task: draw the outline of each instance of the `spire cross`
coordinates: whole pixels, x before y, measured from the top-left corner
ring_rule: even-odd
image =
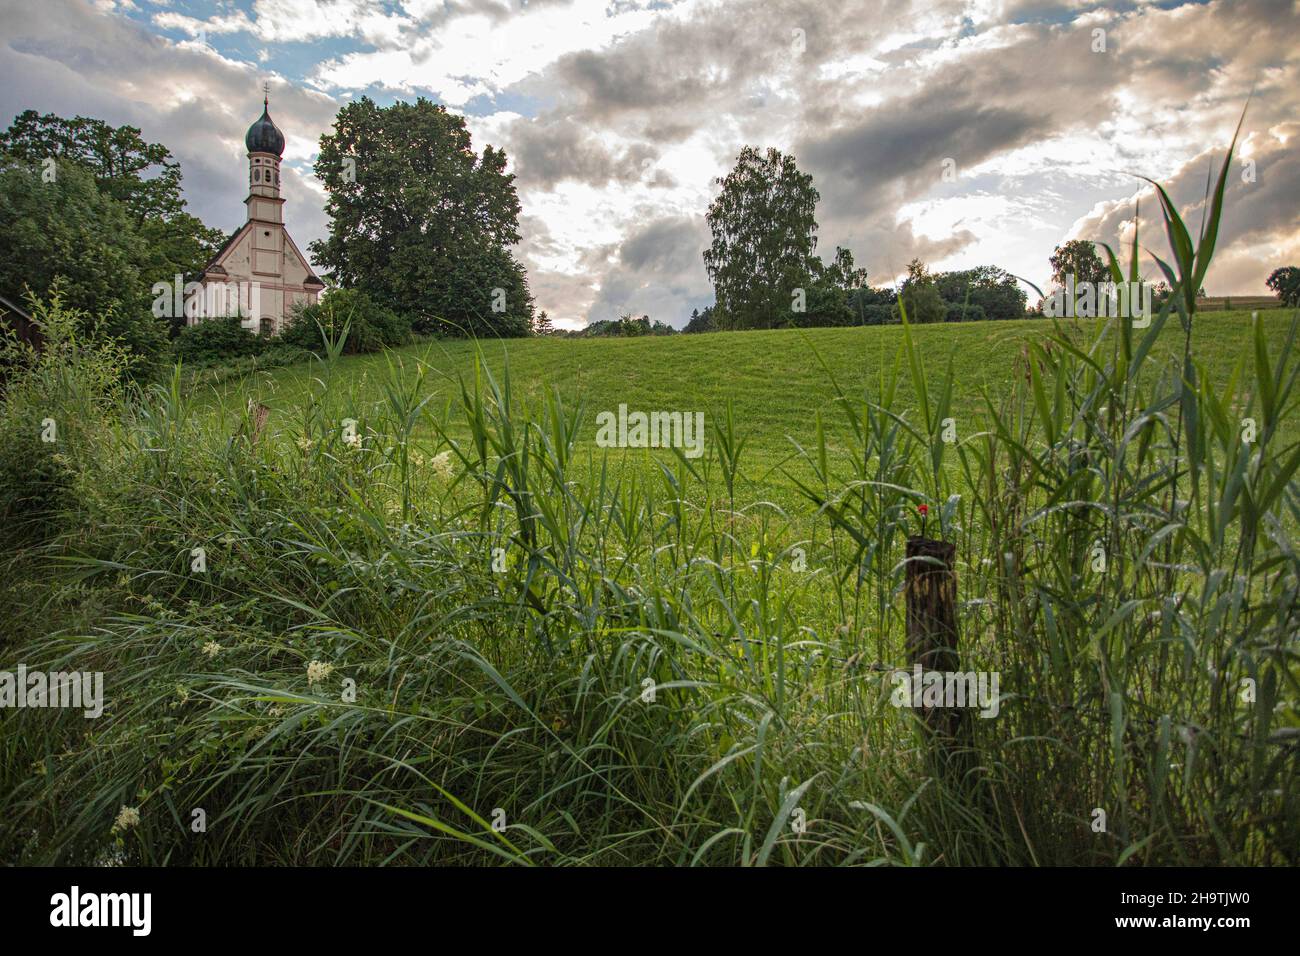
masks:
[[[264,106],[269,106],[269,81],[264,83]]]

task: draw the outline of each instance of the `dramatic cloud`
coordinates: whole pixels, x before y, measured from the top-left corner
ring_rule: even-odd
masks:
[[[1043,284],[1052,247],[1074,236],[1117,242],[1129,236],[1135,203],[1141,203],[1143,244],[1164,255],[1155,204],[1141,175],[1161,180],[1193,223],[1199,221],[1207,167],[1219,163],[1249,95],[1240,159],[1233,166],[1219,256],[1206,284],[1211,294],[1261,293],[1272,268],[1300,262],[1300,163],[1295,156],[1300,97],[1300,6],[1289,0],[1095,4],[1086,0],[678,0],[239,0],[224,3],[55,0],[36,5],[0,0],[5,32],[0,45],[0,109],[84,114],[138,126],[181,159],[192,209],[211,224],[231,229],[243,218],[243,131],[258,113],[261,82],[272,82],[272,113],[289,138],[285,176],[288,221],[301,244],[324,235],[323,195],[310,170],[317,144],[340,104],[365,93],[382,102],[427,95],[465,113],[479,149],[488,142],[507,149],[523,206],[521,255],[538,303],[562,326],[633,312],[680,325],[712,298],[700,253],[709,241],[704,216],[717,186],[745,144],[791,151],[819,187],[820,252],[847,245],[877,284],[893,282],[915,256],[940,269],[992,263]]]

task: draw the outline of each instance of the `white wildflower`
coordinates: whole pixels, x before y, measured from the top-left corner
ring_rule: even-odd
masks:
[[[431,467],[435,474],[444,479],[450,479],[454,473],[454,468],[451,459],[451,451],[443,451],[434,457],[431,463]]]
[[[334,665],[314,660],[307,665],[307,676],[309,685],[313,685],[325,681],[334,670]]]
[[[138,808],[134,808],[123,805],[120,809],[112,828],[112,832],[116,832],[123,831],[136,826],[140,823],[140,814]]]

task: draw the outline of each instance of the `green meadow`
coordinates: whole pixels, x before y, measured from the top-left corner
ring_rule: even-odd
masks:
[[[596,455],[597,413],[619,410],[704,412],[707,425],[732,405],[737,431],[746,443],[739,470],[753,496],[794,506],[798,497],[784,470],[797,467],[799,449],[813,442],[819,415],[830,428],[837,427],[837,395],[879,396],[886,380],[897,375],[896,410],[916,422],[919,411],[915,389],[902,364],[904,342],[902,326],[862,328],[728,332],[668,337],[446,341],[409,346],[390,353],[344,358],[333,384],[349,396],[351,415],[361,418],[380,407],[391,362],[408,381],[423,370],[422,388],[436,411],[454,399],[462,379],[473,379],[478,361],[500,378],[508,369],[519,403],[537,408],[554,391],[583,415],[576,448]],[[1016,381],[1028,375],[1027,344],[1046,342],[1056,326],[1051,318],[912,327],[916,350],[934,375],[945,374],[951,363],[953,392],[951,412],[959,441],[988,427],[990,402],[996,409]],[[194,385],[200,404],[230,428],[250,399],[271,408],[270,431],[292,440],[296,421],[292,410],[302,405],[321,372],[309,363],[259,372],[216,385]],[[1228,311],[1200,314],[1191,335],[1191,353],[1213,383],[1222,387],[1252,351],[1251,311]],[[1272,309],[1259,312],[1268,342],[1275,348],[1286,338],[1294,310]],[[631,450],[611,456],[619,465],[654,473],[654,459],[671,460],[670,452]],[[1165,358],[1182,354],[1184,334],[1175,322],[1161,331],[1153,352]],[[1098,320],[1061,320],[1060,328],[1084,341],[1098,333]],[[432,448],[437,438],[427,420],[415,429],[416,440]],[[1282,427],[1292,437],[1300,423],[1288,421]]]

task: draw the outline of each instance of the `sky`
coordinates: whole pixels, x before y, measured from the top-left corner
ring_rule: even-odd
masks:
[[[916,256],[938,271],[995,264],[1046,289],[1052,248],[1072,237],[1130,245],[1137,210],[1141,245],[1168,258],[1156,200],[1144,176],[1163,183],[1194,229],[1200,224],[1208,171],[1216,171],[1249,98],[1217,253],[1205,287],[1210,295],[1267,294],[1264,281],[1273,268],[1300,263],[1300,0],[1093,3],[1076,0],[723,0],[232,0],[0,0],[0,122],[26,109],[134,125],[180,160],[191,213],[228,232],[244,222],[246,186],[245,130],[260,115],[263,83],[270,83],[271,115],[288,138],[282,178],[288,226],[301,248],[328,233],[324,194],[311,165],[340,105],[365,94],[383,105],[424,96],[465,115],[477,151],[488,143],[506,150],[522,205],[520,256],[539,307],[564,329],[631,312],[679,327],[714,298],[701,256],[709,241],[707,207],[744,145],[791,152],[820,191],[818,252],[829,260],[838,245],[849,248],[873,285],[892,285]]]

